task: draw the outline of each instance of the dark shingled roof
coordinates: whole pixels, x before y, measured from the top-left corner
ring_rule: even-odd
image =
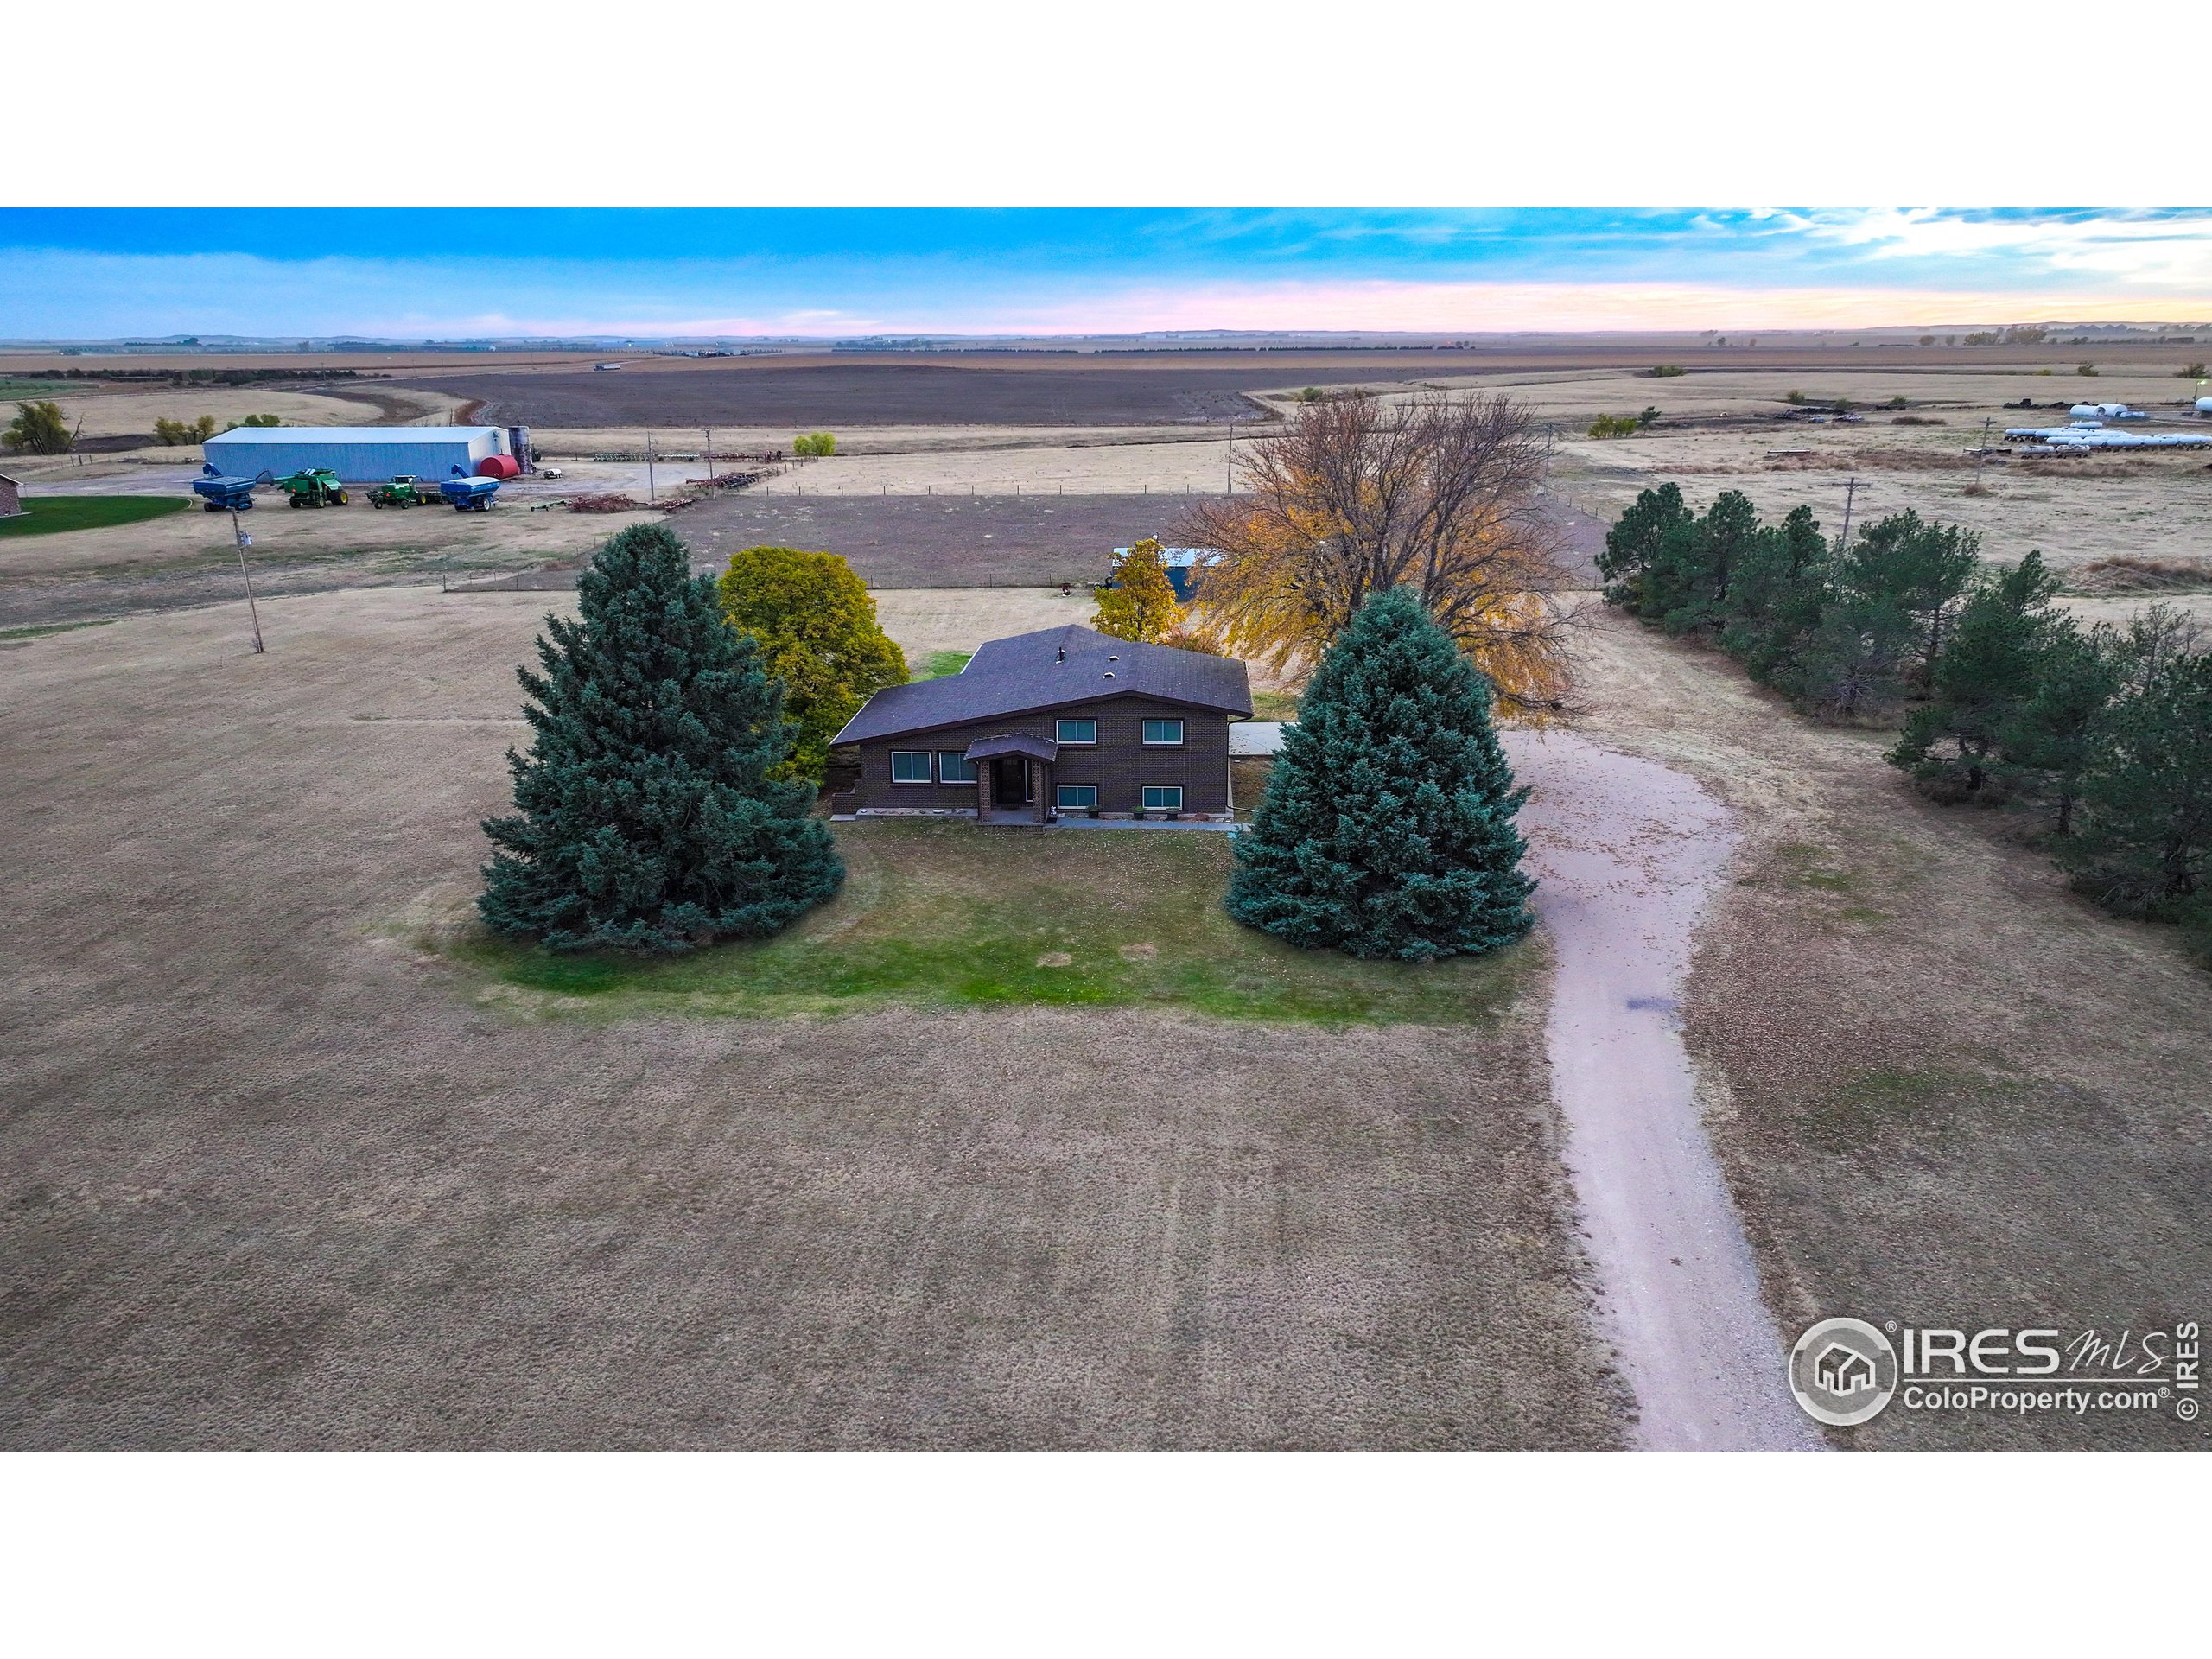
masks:
[[[1139,695],[1249,718],[1252,709],[1247,671],[1243,662],[1175,648],[1126,642],[1074,624],[987,642],[958,674],[884,689],[869,700],[833,741],[842,744],[1007,716],[1114,696]]]
[[[1056,741],[1020,733],[1014,733],[988,736],[976,740],[968,746],[964,759],[976,760],[1017,754],[1042,760],[1055,760],[1058,746]]]

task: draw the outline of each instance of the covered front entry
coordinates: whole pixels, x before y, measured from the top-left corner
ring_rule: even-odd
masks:
[[[975,769],[978,792],[978,822],[984,823],[1043,823],[1050,822],[1053,765],[1057,756],[1058,742],[1022,733],[1010,733],[979,739],[969,746],[964,756]]]

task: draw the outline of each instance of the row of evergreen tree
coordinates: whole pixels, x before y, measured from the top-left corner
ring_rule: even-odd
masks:
[[[1763,524],[1747,496],[1730,490],[1697,514],[1673,483],[1643,492],[1608,534],[1600,563],[1607,601],[1670,632],[1706,637],[1811,715],[1844,721],[1903,721],[1890,758],[1938,800],[2027,805],[2045,813],[2051,849],[2079,889],[2120,915],[2182,922],[2212,952],[2212,663],[2198,629],[2172,607],[2152,607],[2127,626],[2086,626],[2055,604],[2059,584],[2037,552],[2011,568],[1985,564],[1974,534],[1905,512],[1872,522],[1847,543],[1825,537],[1808,507],[1796,507],[1779,525]]]

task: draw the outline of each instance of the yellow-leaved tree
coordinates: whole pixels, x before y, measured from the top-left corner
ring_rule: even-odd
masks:
[[[1243,493],[1196,506],[1180,528],[1186,543],[1219,550],[1192,598],[1193,626],[1236,655],[1266,661],[1275,673],[1314,664],[1370,594],[1405,587],[1493,683],[1502,712],[1536,724],[1566,709],[1571,683],[1564,634],[1575,613],[1567,594],[1585,584],[1570,571],[1560,533],[1539,497],[1547,447],[1525,409],[1506,397],[1434,393],[1399,400],[1356,394],[1301,404],[1282,431],[1255,442],[1239,460]]]
[[[874,691],[909,678],[905,656],[880,626],[873,597],[844,559],[831,554],[760,545],[734,554],[716,586],[723,614],[732,625],[757,641],[766,671],[785,683],[786,716],[797,725],[793,753],[779,775],[819,779],[824,774],[831,738]]]
[[[1116,639],[1147,644],[1161,643],[1177,630],[1183,612],[1161,558],[1161,545],[1156,537],[1141,540],[1114,561],[1109,586],[1097,590],[1096,631]]]

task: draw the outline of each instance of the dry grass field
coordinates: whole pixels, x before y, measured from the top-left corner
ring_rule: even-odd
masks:
[[[1974,496],[1974,456],[1987,418],[1995,444],[2005,426],[2066,424],[2065,408],[2005,409],[2008,401],[2126,400],[2154,413],[2145,429],[2212,432],[2177,402],[2192,388],[2168,375],[2046,378],[2024,368],[2003,375],[1949,372],[1693,375],[1656,381],[1619,372],[1540,380],[1493,377],[1483,384],[1510,391],[1559,426],[1554,486],[1599,518],[1610,520],[1644,487],[1673,480],[1700,506],[1725,488],[1743,490],[1768,518],[1809,503],[1832,534],[1840,528],[1847,480],[1855,479],[1854,521],[1910,508],[1981,532],[1987,556],[2011,562],[2037,548],[2059,568],[2116,555],[2212,559],[2212,450],[2131,456],[1991,458]],[[1579,435],[1599,414],[1633,414],[1648,404],[1664,411],[1661,423],[1634,437],[1597,441]],[[1790,416],[1786,394],[1794,388],[1818,399],[1848,398],[1861,410],[1859,423],[1815,423]],[[1903,412],[1874,407],[1901,395],[1911,406]],[[1941,424],[1897,425],[1898,416]]]
[[[873,594],[882,626],[901,646],[912,670],[917,673],[933,653],[946,652],[972,652],[987,639],[1075,622],[1087,624],[1095,612],[1095,603],[1088,593],[1065,598],[1058,588],[930,588],[876,589]]]
[[[887,1011],[823,1020],[575,1014],[478,1001],[478,977],[405,942],[411,926],[451,912],[484,851],[475,820],[504,800],[503,747],[521,736],[512,676],[548,598],[397,589],[280,600],[263,607],[270,653],[247,655],[232,608],[174,613],[44,637],[0,655],[0,770],[20,787],[0,869],[11,901],[0,1007],[11,1071],[0,1134],[0,1446],[1563,1446],[1617,1444],[1624,1408],[1588,1328],[1544,1080],[1541,997],[1517,996],[1470,1024],[1339,1027],[1211,1021],[1161,1007]]]
[[[99,382],[56,382],[45,395],[60,404],[69,424],[87,439],[146,434],[149,441],[158,418],[187,423],[213,415],[221,428],[256,414],[275,414],[286,424],[323,426],[416,423],[441,423],[457,402],[433,391],[386,392],[380,381],[303,391],[289,385],[150,387]],[[197,454],[194,446],[175,452],[181,457]]]
[[[873,587],[1008,588],[1067,582],[1084,589],[1105,579],[1115,547],[1169,532],[1185,509],[1185,498],[1129,494],[1058,497],[996,495],[899,496],[762,495],[748,492],[688,509],[674,526],[700,558],[764,543],[838,553]]]
[[[390,512],[356,505],[319,511],[289,511],[266,493],[242,524],[254,540],[250,556],[257,593],[266,595],[429,582],[434,588],[441,573],[465,575],[517,569],[551,560],[580,559],[621,525],[658,514],[579,515],[511,504],[494,512],[462,514],[439,506]],[[230,518],[194,508],[147,523],[0,541],[0,626],[22,626],[231,602],[243,595]]]
[[[1141,367],[1103,365],[1014,372],[954,362],[843,363],[782,369],[766,362],[681,376],[633,372],[448,375],[429,385],[475,402],[484,419],[497,423],[543,423],[554,427],[643,423],[665,419],[683,425],[727,418],[730,424],[817,426],[858,419],[906,424],[1001,423],[1109,424],[1230,421],[1255,412],[1241,392],[1245,384],[1279,385],[1271,369],[1247,359],[1230,369],[1198,364]]]
[[[1554,486],[1603,527],[1643,487],[1673,478],[1700,503],[1726,488],[1744,489],[1771,517],[1808,502],[1832,531],[1840,525],[1847,480],[1856,479],[1858,520],[1908,507],[1980,531],[1989,557],[2011,560],[2036,547],[2062,569],[2117,556],[2212,563],[2212,474],[2202,454],[1991,461],[1976,496],[1971,455],[1983,422],[2047,423],[2073,398],[2126,398],[2161,415],[2153,426],[2196,425],[2178,404],[2192,389],[2172,372],[2196,347],[1951,348],[1785,340],[1723,349],[1681,340],[1557,341],[1444,353],[1387,352],[1004,355],[954,361],[790,356],[728,359],[637,359],[620,374],[583,375],[639,422],[563,424],[592,412],[529,403],[530,388],[577,376],[577,356],[502,353],[495,373],[514,383],[514,410],[569,473],[563,488],[645,493],[641,464],[591,462],[590,454],[640,453],[649,421],[662,454],[702,455],[709,438],[693,404],[715,418],[715,454],[781,449],[802,427],[836,426],[840,454],[786,469],[713,510],[728,522],[699,520],[702,543],[743,534],[796,537],[886,564],[870,578],[885,585],[1084,579],[1106,549],[1168,524],[1175,501],[1219,491],[1231,480],[1230,433],[1205,423],[1080,424],[1087,403],[1030,424],[991,423],[993,398],[1034,399],[1055,384],[1136,375],[1164,387],[1239,387],[1253,414],[1286,415],[1297,385],[1366,385],[1395,397],[1429,388],[1508,391],[1556,427]],[[495,514],[471,524],[312,530],[316,563],[397,552],[431,570],[441,555],[405,551],[417,541],[452,542],[462,566],[534,551],[558,559],[588,543],[593,525],[554,527],[561,516]],[[393,400],[429,399],[435,419],[465,409],[467,377],[494,372],[483,356],[410,357],[359,366],[399,378],[267,395],[318,402],[301,414],[354,421],[410,418]],[[844,385],[855,372],[910,368],[948,389],[917,418],[903,404],[861,401],[842,414],[773,422],[708,407],[714,386]],[[191,453],[147,450],[127,455],[10,462],[31,489],[176,490]],[[88,541],[52,556],[111,569],[200,559],[210,549],[176,542]],[[164,391],[72,384],[95,430],[148,425]],[[1649,404],[1663,411],[1658,425],[1630,439],[1592,440],[1579,435],[1596,415],[1632,413]],[[1860,423],[1813,423],[1784,401],[1792,390],[1815,400],[1847,397],[1866,412]],[[1100,517],[1097,525],[1060,525],[1009,564],[1008,534],[1077,513]],[[57,612],[13,605],[11,621],[99,613],[98,594],[86,592]],[[252,388],[209,394],[226,416],[267,404]],[[689,459],[659,468],[664,486],[704,472]],[[1690,372],[1654,380],[1644,368],[1672,359]],[[2101,360],[2095,378],[2073,372],[2084,356]],[[1264,418],[1243,428],[1238,444],[1268,428]],[[2028,413],[2005,408],[2024,396],[2041,406]],[[0,563],[0,585],[26,572]]]

